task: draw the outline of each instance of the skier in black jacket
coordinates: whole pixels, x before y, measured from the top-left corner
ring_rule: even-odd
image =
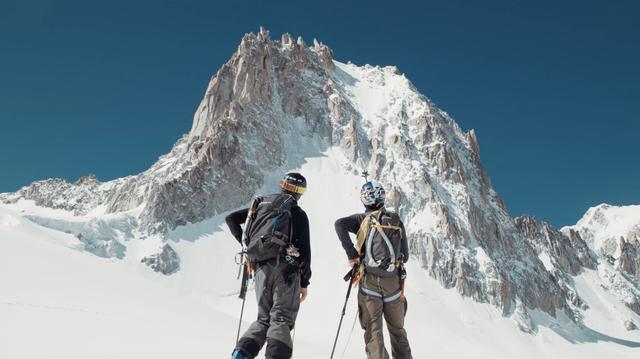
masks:
[[[283,193],[291,196],[296,201],[291,207],[291,235],[290,242],[299,254],[295,261],[295,265],[290,264],[283,258],[277,258],[260,262],[252,263],[255,271],[255,289],[258,305],[258,318],[243,335],[240,339],[232,355],[232,359],[254,359],[266,342],[267,346],[265,357],[269,359],[291,359],[293,345],[290,333],[294,326],[300,303],[305,300],[311,275],[311,253],[308,216],[296,203],[306,188],[306,179],[298,173],[288,173],[280,183]],[[233,236],[242,244],[243,230],[241,226],[247,219],[249,208],[245,208],[229,214],[226,218],[226,222]]]

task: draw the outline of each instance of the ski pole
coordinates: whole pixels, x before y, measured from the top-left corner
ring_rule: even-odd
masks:
[[[339,323],[330,358],[333,359],[334,354],[341,327],[346,311],[346,309],[350,295],[353,283],[353,277],[355,276],[358,266],[359,265],[354,265],[350,271],[343,279],[349,282],[345,300],[344,305],[342,309],[341,315]]]
[[[295,347],[295,338],[296,330],[294,326],[294,329],[292,331],[292,348]],[[293,352],[293,349],[292,350]]]
[[[252,271],[251,264],[246,257],[247,253],[247,249],[244,245],[248,246],[250,239],[250,232],[252,223],[255,216],[259,201],[256,197],[252,202],[248,211],[244,231],[244,237],[242,242],[241,240],[242,250],[239,254],[241,258],[239,262],[242,271],[241,290],[240,288],[239,298],[242,299],[242,303],[238,327],[237,331],[236,344],[239,342],[241,328],[244,310],[249,279],[252,277]]]
[[[237,331],[236,344],[239,342],[241,327],[242,323],[243,315],[246,299],[246,296],[244,299],[243,297],[241,309],[239,322]]]
[[[250,273],[247,267],[248,265],[245,260],[244,255],[244,251],[240,252],[241,258],[240,262],[242,273],[241,287],[240,292],[238,297],[242,299],[242,303],[237,333],[236,344],[239,340],[241,328],[244,310],[246,299],[246,295]]]
[[[354,317],[354,318],[351,330],[348,337],[344,347],[343,352],[340,358],[342,359],[344,358],[354,331],[356,322],[359,316],[359,308],[358,311]]]

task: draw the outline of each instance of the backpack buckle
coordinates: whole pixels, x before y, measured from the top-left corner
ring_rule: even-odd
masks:
[[[297,258],[301,255],[300,254],[297,248],[291,244],[289,244],[289,245],[286,249],[286,255],[289,256],[296,258]]]

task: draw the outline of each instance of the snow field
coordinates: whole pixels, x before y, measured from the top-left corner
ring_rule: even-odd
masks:
[[[135,257],[137,246],[160,245],[158,238],[129,242],[128,256],[123,260],[103,259],[82,251],[81,243],[74,236],[35,225],[11,210],[0,207],[0,358],[47,358],[227,358],[233,346],[241,302],[237,297],[239,285],[234,255],[240,248],[223,225],[223,215],[201,223],[178,228],[168,238],[182,259],[182,271],[167,277],[152,272]],[[622,329],[614,310],[606,305],[615,301],[596,284],[597,273],[588,271],[576,278],[576,284],[591,308],[584,313],[588,331],[578,328],[561,317],[554,321],[542,313],[534,312],[534,321],[543,324],[534,335],[520,332],[512,320],[501,316],[497,308],[461,297],[456,290],[444,289],[421,269],[413,258],[408,267],[407,294],[409,306],[406,324],[415,358],[443,357],[460,358],[492,357],[497,358],[636,358],[640,349],[640,335]],[[335,219],[361,210],[357,192],[362,181],[356,174],[346,174],[341,169],[343,158],[329,150],[323,157],[311,158],[298,170],[308,178],[309,188],[300,203],[310,217],[314,275],[309,288],[309,297],[301,306],[295,334],[294,358],[325,358],[329,356],[346,290],[342,277],[347,272],[346,257],[332,229]],[[361,328],[357,322],[347,346],[347,341],[357,310],[357,290],[353,290],[336,352],[337,356],[352,359],[365,358]],[[256,315],[254,292],[249,291],[242,329],[246,328]]]

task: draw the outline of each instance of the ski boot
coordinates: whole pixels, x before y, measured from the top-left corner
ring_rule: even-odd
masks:
[[[231,359],[249,359],[247,356],[240,351],[235,349],[231,356]]]

